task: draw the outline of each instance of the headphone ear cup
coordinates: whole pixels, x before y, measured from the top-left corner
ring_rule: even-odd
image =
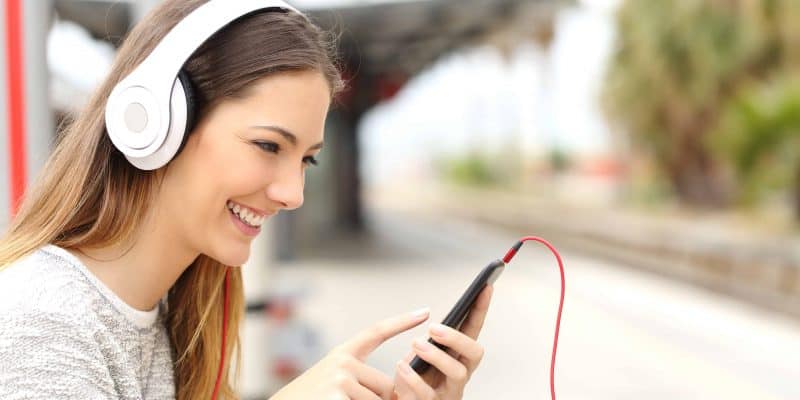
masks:
[[[143,170],[153,170],[162,167],[172,160],[184,145],[187,137],[194,124],[194,109],[193,98],[191,82],[185,74],[183,76],[179,75],[174,81],[170,98],[170,114],[166,117],[169,121],[169,126],[165,137],[159,147],[151,153],[138,157],[125,153],[125,156],[132,165]]]
[[[186,97],[186,122],[185,131],[182,136],[181,144],[176,154],[180,152],[184,146],[189,135],[194,128],[196,122],[195,119],[196,102],[195,97],[195,90],[192,82],[188,74],[185,70],[181,69],[177,76],[179,81],[183,88],[185,99]]]

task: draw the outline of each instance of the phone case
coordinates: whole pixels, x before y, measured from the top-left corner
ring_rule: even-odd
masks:
[[[486,285],[494,283],[499,277],[504,270],[505,264],[502,260],[495,260],[483,269],[476,277],[471,284],[449,312],[441,324],[460,330],[462,324],[466,318],[480,292],[481,292]],[[419,374],[424,373],[431,365],[416,355],[409,365]],[[441,349],[447,351],[447,347],[438,343],[429,338],[428,342]]]

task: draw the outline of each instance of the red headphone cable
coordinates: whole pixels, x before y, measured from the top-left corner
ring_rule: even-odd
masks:
[[[541,238],[533,236],[526,236],[519,240],[507,253],[504,257],[503,262],[508,264],[526,241],[536,241],[546,246],[553,254],[556,258],[559,266],[561,282],[561,290],[556,322],[551,360],[550,375],[551,400],[556,400],[554,379],[555,373],[555,365],[563,306],[565,294],[565,281],[563,263],[561,256],[555,248],[548,242]],[[227,267],[225,277],[223,319],[220,362],[215,387],[213,392],[212,399],[216,400],[222,376],[227,332],[227,325],[229,310],[229,294],[230,268]]]
[[[556,400],[554,380],[556,355],[560,328],[565,291],[565,283],[563,263],[561,257],[556,249],[548,242],[541,238],[533,236],[526,236],[519,240],[507,253],[503,258],[503,262],[508,264],[519,250],[524,242],[529,241],[536,241],[546,246],[553,254],[556,257],[560,271],[561,283],[561,289],[560,298],[556,322],[551,361],[550,374],[550,381],[551,399]]]

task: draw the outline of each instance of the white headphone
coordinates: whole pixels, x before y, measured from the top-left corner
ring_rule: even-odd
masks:
[[[183,66],[196,49],[216,32],[243,15],[266,8],[280,8],[303,15],[295,8],[280,0],[212,0],[196,9],[173,27],[140,65],[114,87],[106,103],[105,114],[106,131],[115,147],[121,151],[132,165],[143,170],[153,170],[167,164],[177,152],[190,128],[193,116],[192,91],[188,78],[182,70]]]

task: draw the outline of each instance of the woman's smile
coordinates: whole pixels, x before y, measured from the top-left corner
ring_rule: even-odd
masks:
[[[274,212],[270,213],[248,207],[238,203],[228,200],[226,206],[233,222],[242,232],[249,236],[255,236],[260,232],[260,228],[264,221],[270,216],[274,214]]]

